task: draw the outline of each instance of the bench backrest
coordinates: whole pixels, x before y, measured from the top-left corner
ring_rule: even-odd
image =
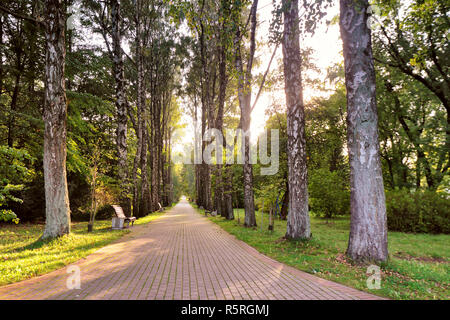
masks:
[[[122,208],[118,205],[112,205],[112,207],[113,207],[118,218],[126,218],[126,217],[124,213]]]

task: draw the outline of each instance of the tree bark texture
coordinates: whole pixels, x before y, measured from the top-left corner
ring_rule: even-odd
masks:
[[[121,37],[120,28],[121,22],[120,5],[119,0],[111,0],[112,32],[113,56],[113,64],[115,84],[115,100],[118,125],[117,124],[116,140],[118,155],[118,169],[119,183],[121,187],[120,203],[124,211],[129,216],[131,212],[131,206],[127,195],[128,183],[127,147],[127,103],[125,95],[125,86],[124,71],[123,56],[121,44]]]
[[[298,0],[284,0],[285,9],[284,14],[283,51],[284,76],[285,80],[285,90],[287,109],[287,126],[288,144],[287,142],[288,164],[289,204],[289,213],[287,219],[287,227],[286,238],[295,239],[308,239],[311,235],[310,220],[308,206],[308,190],[305,126],[305,117],[303,100],[301,70],[301,61],[299,39],[299,31]]]
[[[206,42],[203,21],[201,21],[200,44],[201,56],[201,60],[203,75],[201,83],[202,87],[202,115],[201,119],[202,131],[202,138],[204,137],[208,123],[208,127],[212,126],[211,119],[211,109],[210,74],[208,68],[208,60],[206,54]],[[204,161],[203,156],[207,143],[202,140],[202,162],[200,168],[200,197],[203,207],[208,210],[212,210],[211,185],[210,166]]]
[[[152,159],[151,182],[152,206],[152,211],[156,211],[159,207],[158,204],[160,201],[160,154],[159,150],[158,145],[160,141],[160,110],[161,110],[159,101],[154,101],[152,104],[152,140],[151,147]]]
[[[64,75],[65,65],[65,13],[63,4],[61,0],[48,0],[46,4],[46,25],[45,30],[46,50],[45,86],[44,119],[45,126],[44,137],[44,155],[43,159],[46,208],[46,223],[42,238],[53,238],[70,233],[70,212],[66,172],[66,159],[67,151],[66,147],[67,131],[66,127],[67,113],[67,101],[65,91],[65,79]]]
[[[350,233],[347,253],[353,260],[360,261],[365,260],[386,261],[388,257],[385,197],[379,152],[377,107],[376,102],[376,86],[371,43],[371,34],[367,24],[367,15],[368,0],[340,0],[340,26],[343,42],[345,69],[345,80],[347,92],[347,138],[350,169],[351,205],[351,220]]]
[[[249,131],[251,119],[251,86],[252,68],[255,49],[256,15],[258,3],[258,0],[254,0],[251,9],[250,45],[250,49],[245,73],[244,73],[240,47],[241,35],[238,29],[234,40],[235,50],[235,66],[238,73],[238,96],[241,113],[241,121],[243,133]],[[250,162],[250,139],[249,135],[245,135],[244,139],[242,140],[244,156],[243,173],[244,195],[244,207],[245,213],[244,226],[249,227],[257,226],[255,214],[253,183],[253,176],[252,165]]]
[[[282,205],[280,213],[281,219],[282,220],[287,220],[288,211],[289,203],[289,183],[290,182],[286,181],[286,190],[283,196],[282,201]]]
[[[223,123],[224,109],[226,94],[227,85],[226,60],[226,46],[224,30],[224,23],[223,21],[220,33],[221,38],[218,46],[219,68],[219,84],[218,107],[217,115],[216,120],[216,129],[222,133],[222,137],[224,137],[223,130]],[[220,164],[218,164],[217,168],[216,187],[215,192],[217,213],[222,216],[226,218],[228,214],[225,202],[224,189],[225,185],[224,180],[226,179],[224,176],[224,167]],[[226,150],[226,139],[223,139],[223,149]]]

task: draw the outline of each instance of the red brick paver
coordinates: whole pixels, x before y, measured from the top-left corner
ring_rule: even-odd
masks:
[[[198,214],[186,201],[182,201],[166,214],[148,225],[136,226],[130,234],[72,265],[80,268],[81,289],[68,289],[66,283],[70,275],[65,267],[49,274],[0,288],[0,299],[241,299],[378,299],[378,297],[302,272],[264,256],[248,245],[225,232],[219,227]]]

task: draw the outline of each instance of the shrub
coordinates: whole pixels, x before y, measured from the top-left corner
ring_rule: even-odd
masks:
[[[386,191],[386,207],[387,213],[388,229],[392,231],[410,232],[417,233],[450,233],[450,200],[446,195],[430,191],[422,191],[410,192],[406,189]]]
[[[11,210],[7,210],[3,209],[1,210],[0,211],[0,222],[4,221],[5,222],[11,221],[18,225],[19,222],[19,218],[17,218],[17,215]]]
[[[34,172],[26,166],[33,161],[33,159],[26,150],[22,149],[11,148],[6,146],[0,146],[0,221],[12,221],[17,224],[19,221],[16,214],[9,208],[9,203],[23,203],[22,199],[17,197],[17,193],[24,189],[24,184],[22,183],[27,181]],[[6,207],[5,209],[1,209],[1,207]]]
[[[335,171],[332,172],[327,169],[316,169],[311,172],[309,179],[309,185],[310,207],[313,212],[320,216],[327,218],[331,218],[338,215],[344,215],[349,213],[350,196],[348,187],[345,180]]]

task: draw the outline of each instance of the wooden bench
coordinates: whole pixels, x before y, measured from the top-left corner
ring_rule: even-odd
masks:
[[[126,217],[124,213],[122,208],[118,205],[112,205],[113,208],[117,217],[113,217],[112,220],[112,229],[116,230],[119,229],[128,228],[130,223],[130,221],[133,227],[135,220],[136,222],[136,217]]]

